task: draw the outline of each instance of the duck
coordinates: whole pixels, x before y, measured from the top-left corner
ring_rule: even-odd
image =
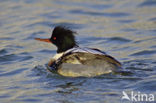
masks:
[[[122,69],[122,66],[120,62],[118,61],[113,57],[107,54],[99,49],[95,48],[84,47],[80,47],[76,41],[76,40],[75,36],[76,32],[66,27],[62,26],[57,26],[53,28],[52,34],[50,38],[43,39],[45,38],[36,38],[34,39],[40,41],[44,42],[51,43],[57,47],[57,52],[55,56],[50,60],[47,67],[49,71],[57,73],[60,75],[70,77],[93,77],[111,73],[116,72]]]

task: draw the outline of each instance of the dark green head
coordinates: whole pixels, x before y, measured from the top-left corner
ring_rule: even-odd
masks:
[[[60,26],[56,26],[58,27],[55,27],[52,33],[52,35],[50,39],[44,39],[36,38],[36,40],[44,41],[46,42],[50,42],[54,44],[55,46],[56,44],[57,49],[57,53],[60,53],[72,48],[75,46],[77,46],[75,39],[74,32],[75,34],[75,32],[67,28]]]

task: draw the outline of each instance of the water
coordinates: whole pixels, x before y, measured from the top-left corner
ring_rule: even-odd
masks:
[[[86,0],[43,0],[0,0],[0,102],[3,103],[112,103],[120,103],[121,101],[122,91],[131,92],[131,91],[145,93],[153,93],[156,97],[156,22],[156,0],[98,0],[94,1]],[[113,56],[121,62],[122,62],[124,68],[133,73],[130,75],[104,75],[92,78],[74,78],[64,77],[51,73],[46,69],[45,65],[56,52],[56,47],[46,43],[42,43],[34,40],[35,37],[41,37],[43,38],[50,37],[52,28],[57,25],[64,25],[73,29],[79,34],[76,36],[80,46],[95,47],[100,49]],[[131,101],[124,101],[124,103],[128,103]]]

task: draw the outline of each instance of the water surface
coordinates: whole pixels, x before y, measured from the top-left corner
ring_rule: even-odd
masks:
[[[0,99],[1,103],[112,103],[121,103],[122,90],[128,93],[132,91],[144,93],[152,93],[156,96],[156,22],[156,4],[155,0],[91,0],[74,0],[30,0],[0,0]],[[110,74],[92,78],[74,78],[64,77],[51,73],[46,69],[45,65],[56,52],[56,47],[46,43],[41,43],[33,39],[36,37],[42,37],[46,38],[51,36],[51,29],[58,25],[66,26],[76,31],[78,35],[76,35],[78,44],[83,47],[95,47],[100,49],[111,55],[121,62],[126,70],[131,71],[132,75],[116,75]],[[130,103],[127,99],[124,103]]]

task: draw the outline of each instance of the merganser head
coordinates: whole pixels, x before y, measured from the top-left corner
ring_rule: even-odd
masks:
[[[52,43],[52,44],[56,45],[57,49],[57,53],[60,53],[72,48],[75,46],[77,46],[75,39],[74,32],[75,34],[75,32],[67,28],[60,26],[56,26],[58,27],[55,27],[52,33],[52,34],[51,38],[47,39],[35,38],[35,39],[40,41]]]

